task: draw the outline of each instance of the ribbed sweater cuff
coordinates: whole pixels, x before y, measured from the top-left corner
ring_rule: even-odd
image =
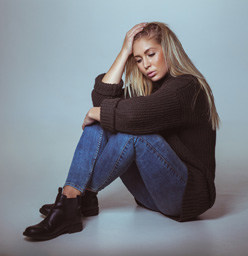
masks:
[[[115,129],[115,110],[118,104],[118,102],[122,99],[118,98],[114,98],[116,99],[106,99],[102,101],[101,106],[100,117],[100,121],[102,128],[112,132],[116,132]]]
[[[95,82],[94,88],[96,92],[102,95],[111,96],[117,96],[121,95],[122,91],[123,84],[123,80],[118,84],[113,84],[103,83],[102,80],[105,74],[101,74],[96,77]]]

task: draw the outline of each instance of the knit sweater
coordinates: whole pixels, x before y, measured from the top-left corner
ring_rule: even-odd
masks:
[[[147,134],[160,134],[167,142],[185,164],[188,169],[188,179],[183,197],[181,215],[175,219],[179,221],[185,221],[193,219],[207,210],[214,204],[216,194],[214,182],[215,174],[215,153],[216,131],[212,129],[209,119],[209,110],[207,98],[198,81],[194,76],[188,75],[183,75],[175,78],[168,74],[163,79],[158,82],[153,83],[153,90],[151,95],[128,98],[124,98],[123,88],[123,80],[118,84],[108,84],[102,82],[103,73],[96,78],[92,96],[93,105],[97,107],[101,106],[100,117],[100,123],[103,129],[113,132],[113,133],[120,132],[138,135]]]

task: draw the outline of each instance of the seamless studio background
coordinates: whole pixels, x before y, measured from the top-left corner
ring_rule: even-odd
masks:
[[[88,256],[107,255],[170,255],[226,255],[246,255],[248,247],[246,241],[248,234],[247,218],[248,214],[247,131],[248,126],[247,109],[248,27],[248,0],[177,0],[173,1],[161,0],[92,1],[76,0],[0,0],[0,139],[0,256],[25,255],[84,255]],[[63,186],[76,144],[81,134],[81,126],[84,116],[92,105],[90,97],[96,75],[107,71],[120,50],[126,32],[134,25],[144,21],[159,21],[167,23],[178,36],[190,58],[204,75],[212,88],[222,123],[217,135],[217,145],[216,152],[217,168],[216,172],[217,200],[213,208],[201,216],[197,222],[176,223],[157,213],[147,211],[137,206],[130,195],[118,180],[99,194],[101,212],[99,216],[85,219],[83,232],[70,235],[65,235],[51,241],[35,243],[25,240],[22,233],[27,226],[38,223],[42,219],[38,212],[41,205],[52,202],[56,196],[58,187]]]

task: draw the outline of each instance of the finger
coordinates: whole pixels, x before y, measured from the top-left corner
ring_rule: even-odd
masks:
[[[131,39],[135,37],[135,35],[142,31],[144,28],[145,27],[142,27],[138,28],[134,30],[129,34],[128,35],[129,38]]]
[[[132,36],[134,37],[137,33],[141,32],[144,28],[145,27],[140,27],[142,28],[138,28],[132,32]]]
[[[83,131],[86,126],[86,123],[85,118],[82,125],[82,127]]]
[[[141,23],[136,25],[130,30],[127,32],[130,34],[134,33],[136,30],[142,30],[147,24],[147,22],[143,22],[145,23]]]
[[[143,22],[138,24],[137,24],[130,30],[134,29],[135,30],[137,28],[144,27],[149,23],[145,22]]]
[[[144,27],[141,27],[137,28],[135,30],[131,31],[129,35],[132,37],[133,36],[139,32],[143,30]]]

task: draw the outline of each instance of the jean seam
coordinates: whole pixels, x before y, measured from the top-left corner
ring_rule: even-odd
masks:
[[[130,137],[124,146],[122,151],[119,157],[116,161],[114,167],[113,167],[111,172],[110,173],[110,174],[107,179],[106,178],[98,188],[97,190],[99,191],[99,190],[103,189],[106,185],[107,184],[108,184],[110,180],[112,180],[113,175],[118,168],[120,162],[123,158],[123,154],[125,154],[127,147],[127,146],[133,138],[132,136],[131,139]]]
[[[104,130],[101,130],[99,138],[97,147],[96,152],[93,158],[92,164],[90,169],[85,183],[81,186],[77,185],[74,183],[70,182],[66,182],[65,186],[66,185],[70,185],[76,188],[77,189],[78,189],[82,192],[86,189],[92,175],[94,168],[94,167],[97,157],[99,153],[100,148],[102,141]]]
[[[156,148],[151,145],[145,138],[139,136],[138,135],[137,140],[141,140],[147,144],[159,158],[161,160],[167,165],[167,168],[171,170],[175,175],[177,177],[186,184],[186,180],[179,174],[178,173],[164,157],[156,150]]]
[[[87,186],[93,173],[94,168],[98,154],[99,154],[99,151],[102,141],[104,130],[101,130],[101,131],[97,147],[95,155],[94,155],[91,167],[89,171],[87,179],[84,185],[85,188],[87,188]]]

